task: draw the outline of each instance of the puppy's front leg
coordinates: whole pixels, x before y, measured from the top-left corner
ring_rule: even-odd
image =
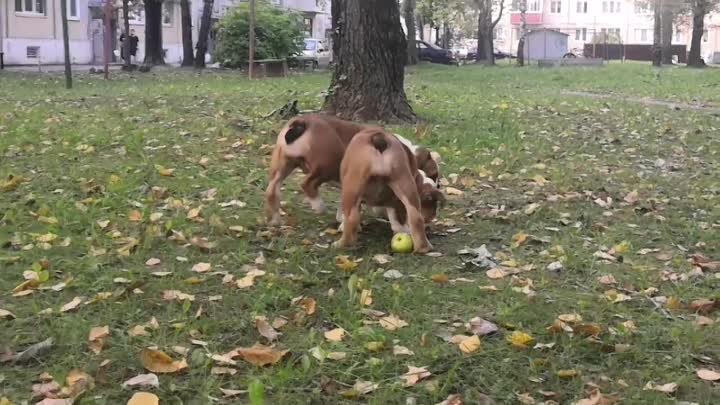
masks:
[[[398,178],[402,181],[391,181],[389,185],[393,191],[403,204],[406,210],[408,224],[409,224],[413,241],[415,253],[426,253],[432,250],[433,248],[426,235],[424,221],[420,209],[420,198],[415,183],[411,181],[406,181],[413,178],[409,175]]]
[[[392,231],[396,234],[399,233],[409,233],[411,232],[409,227],[401,222],[398,217],[396,209],[388,207],[386,210],[387,216],[391,226]]]

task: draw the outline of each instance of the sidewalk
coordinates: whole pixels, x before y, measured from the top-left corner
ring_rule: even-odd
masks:
[[[64,65],[60,64],[48,64],[46,65],[19,65],[5,66],[4,71],[15,72],[38,73],[43,73],[64,72]],[[73,72],[84,73],[88,73],[92,67],[97,70],[103,70],[105,66],[101,64],[99,65],[72,65]],[[123,64],[114,63],[109,65],[109,71],[115,71],[120,70]]]

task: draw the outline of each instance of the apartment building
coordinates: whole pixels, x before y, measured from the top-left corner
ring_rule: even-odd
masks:
[[[12,65],[57,64],[63,63],[63,44],[60,0],[0,0],[0,50],[4,55],[5,64]],[[69,32],[72,62],[76,64],[98,64],[103,62],[104,54],[105,15],[104,10],[105,0],[67,0]],[[330,0],[270,0],[276,6],[295,10],[302,13],[306,37],[325,38],[331,29]],[[180,23],[180,8],[178,0],[164,0],[163,5],[163,45],[166,63],[179,63],[182,58],[182,37]],[[140,38],[137,60],[142,61],[144,57],[144,31],[145,17],[141,0],[130,0],[130,28]],[[111,44],[113,61],[119,61],[119,39],[123,23],[120,0],[115,0],[111,21]],[[214,25],[233,6],[246,0],[216,0],[214,4],[213,17]],[[191,0],[191,14],[193,25],[193,40],[197,39],[203,7],[203,0]],[[214,45],[214,35],[210,35],[210,51]]]
[[[581,52],[585,43],[591,43],[596,36],[612,38],[626,44],[653,44],[653,13],[647,1],[623,0],[527,0],[526,22],[529,30],[540,29],[552,29],[569,35],[568,46],[570,51]],[[496,47],[502,51],[515,53],[520,32],[521,16],[515,4],[510,12],[506,13],[496,28]],[[714,52],[720,52],[720,14],[716,13],[707,17],[705,25],[706,29],[702,45],[702,54],[709,63]],[[673,34],[673,44],[686,44],[689,51],[692,28],[692,21],[689,15],[677,25]]]

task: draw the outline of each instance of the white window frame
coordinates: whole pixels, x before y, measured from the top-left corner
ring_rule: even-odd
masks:
[[[32,3],[32,7],[30,10],[26,9],[27,0],[21,0],[21,5],[22,10],[18,11],[16,6],[15,9],[15,15],[33,17],[47,17],[47,0],[37,0],[32,0],[31,5]],[[37,5],[38,1],[41,1],[43,4],[43,12],[35,11],[38,9]]]
[[[577,4],[576,9],[577,7],[576,13],[581,14],[587,14],[588,6],[588,2],[586,1],[577,1]]]
[[[535,13],[542,12],[541,1],[542,0],[528,0],[527,5],[527,12],[531,12]]]
[[[175,9],[174,8],[174,2],[164,1],[161,4],[162,9],[161,10],[162,26],[165,27],[172,27],[174,20],[175,15],[174,14]],[[165,23],[165,13],[168,7],[171,8],[167,11],[169,11],[169,22]]]
[[[648,30],[646,29],[640,29],[640,40],[641,42],[645,42],[648,41]]]
[[[80,21],[80,4],[79,0],[67,0],[67,16],[68,20]],[[75,7],[76,14],[74,16],[71,11],[74,3]]]
[[[602,6],[602,11],[603,13],[607,13],[609,8],[608,7],[608,3],[607,1],[603,1]]]
[[[562,0],[551,0],[551,4],[550,11],[551,14],[560,14],[562,11]]]

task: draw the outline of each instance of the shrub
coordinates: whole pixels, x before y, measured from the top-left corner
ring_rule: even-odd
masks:
[[[273,6],[261,0],[256,7],[256,40],[255,59],[283,59],[296,54],[304,48],[302,20],[300,14]],[[247,4],[240,4],[229,12],[220,22],[218,32],[218,42],[216,50],[217,59],[225,66],[232,67],[238,67],[247,65],[249,53],[248,45],[249,17],[249,9]]]

